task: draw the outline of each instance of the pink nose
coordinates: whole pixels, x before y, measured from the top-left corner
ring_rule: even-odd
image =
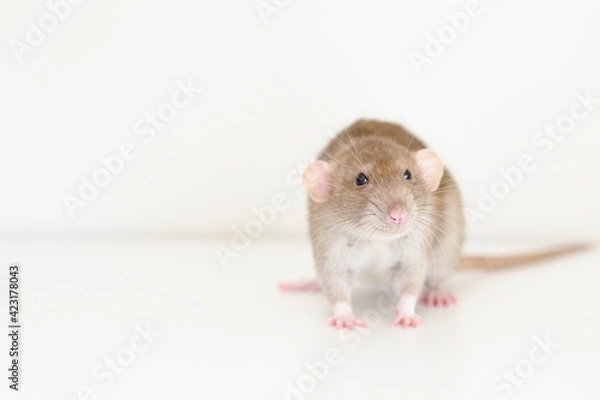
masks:
[[[395,206],[390,209],[389,215],[390,219],[390,221],[393,223],[398,225],[402,224],[407,220],[408,214],[406,210],[400,206]]]

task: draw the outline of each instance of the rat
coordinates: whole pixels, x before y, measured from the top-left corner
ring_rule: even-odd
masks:
[[[507,257],[466,257],[462,250],[465,239],[465,220],[459,187],[437,153],[427,147],[425,143],[400,125],[376,120],[358,120],[331,140],[318,157],[305,168],[301,181],[309,196],[309,231],[317,280],[279,284],[283,291],[322,291],[333,306],[333,316],[329,321],[330,326],[340,329],[354,329],[368,325],[355,316],[351,303],[352,287],[359,277],[365,273],[380,275],[390,286],[398,300],[392,326],[417,327],[423,322],[414,309],[419,301],[432,306],[449,306],[457,303],[457,297],[444,287],[449,276],[459,268],[473,264],[497,267],[537,261],[577,250],[582,246],[572,246],[536,254]]]

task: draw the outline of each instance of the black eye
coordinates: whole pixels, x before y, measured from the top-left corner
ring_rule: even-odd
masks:
[[[357,186],[361,186],[365,185],[369,183],[369,181],[367,177],[364,173],[359,173],[356,179],[356,184]]]
[[[412,173],[407,169],[404,174],[404,179],[407,180],[412,180]]]

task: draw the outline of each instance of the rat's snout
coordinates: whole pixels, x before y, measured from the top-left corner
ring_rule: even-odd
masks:
[[[408,217],[408,213],[403,205],[399,204],[395,204],[389,207],[389,222],[393,224],[401,225],[406,221]]]

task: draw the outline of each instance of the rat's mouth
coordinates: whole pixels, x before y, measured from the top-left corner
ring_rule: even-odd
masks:
[[[386,240],[393,240],[407,235],[413,230],[414,220],[413,210],[409,211],[408,207],[402,202],[399,201],[385,206],[374,204],[376,208],[373,208],[367,217],[369,221],[367,224],[372,236],[377,239]]]
[[[387,218],[378,218],[377,225],[377,231],[382,239],[396,239],[407,235],[410,233],[412,225],[412,218],[408,216],[400,223],[390,223]]]

